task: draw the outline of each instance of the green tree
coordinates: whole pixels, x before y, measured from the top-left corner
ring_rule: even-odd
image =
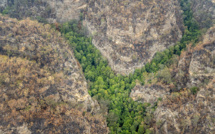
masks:
[[[144,125],[139,125],[138,134],[144,134]]]

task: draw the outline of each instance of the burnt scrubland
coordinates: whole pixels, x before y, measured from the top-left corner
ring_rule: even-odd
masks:
[[[180,0],[173,4],[179,5],[182,11],[180,16],[183,21],[184,26],[179,26],[182,33],[180,41],[174,40],[175,45],[171,45],[161,52],[157,52],[150,61],[143,67],[126,76],[119,74],[113,68],[108,59],[95,43],[104,37],[102,31],[105,30],[107,16],[114,14],[120,18],[124,17],[118,8],[121,4],[130,5],[129,2],[121,1],[112,3],[112,7],[114,12],[106,14],[100,9],[106,6],[110,7],[111,3],[107,3],[89,1],[90,4],[86,11],[81,14],[79,20],[75,20],[60,24],[56,23],[51,26],[28,20],[20,21],[1,16],[1,37],[1,65],[2,65],[0,82],[2,99],[0,118],[5,121],[0,124],[0,132],[35,133],[113,133],[131,134],[154,133],[214,133],[214,60],[214,27],[208,29],[213,23],[213,13],[211,12],[213,8],[209,11],[196,5],[192,0]],[[3,14],[13,15],[13,12],[21,10],[10,5],[6,8],[2,9]],[[58,20],[57,14],[47,19],[45,14],[44,19],[37,16],[38,21],[45,23],[50,22],[50,18]],[[196,12],[197,8],[203,12],[207,12],[207,21],[199,20],[202,13]],[[155,8],[152,10],[161,11],[172,2],[168,0],[167,5],[163,5],[162,2],[157,3],[164,6]],[[95,28],[98,32],[93,34],[88,28],[98,23],[100,27]],[[20,19],[24,16],[29,5],[17,16],[12,16]],[[204,4],[209,7],[214,1],[206,0]],[[101,14],[103,21],[95,17],[94,14]],[[131,9],[133,15],[138,11],[133,11],[134,4],[126,10]],[[49,10],[52,12],[62,11],[61,6],[57,6],[59,10]],[[147,7],[141,6],[136,9],[148,10]],[[115,21],[119,23],[118,20],[110,21],[115,28]],[[152,21],[150,26],[161,23]],[[155,3],[143,3],[146,5],[154,5]],[[62,34],[68,42],[61,37]],[[103,45],[102,40],[99,45]],[[85,36],[90,33],[91,36]],[[123,26],[127,26],[126,22]]]
[[[87,91],[87,84],[78,63],[74,57],[73,53],[70,49],[68,43],[62,38],[60,33],[52,29],[50,25],[44,25],[28,19],[20,21],[0,15],[0,51],[1,55],[0,62],[1,69],[0,74],[0,99],[1,103],[0,110],[0,133],[71,133],[107,133],[108,131],[105,120],[98,112],[100,108],[97,102],[91,98]]]

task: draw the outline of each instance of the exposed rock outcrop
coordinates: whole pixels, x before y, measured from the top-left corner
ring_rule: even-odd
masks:
[[[89,2],[85,17],[85,25],[89,30],[93,37],[93,43],[109,61],[110,66],[111,65],[112,69],[119,73],[123,74],[127,74],[133,72],[135,68],[139,68],[143,66],[146,62],[150,61],[156,52],[161,51],[174,44],[179,41],[182,35],[183,23],[180,11],[180,6],[176,0],[168,0],[164,1],[158,0],[150,1],[146,0],[140,1],[141,0],[129,1],[113,1],[91,0]]]
[[[213,81],[209,83],[206,87],[200,89],[200,91],[196,94],[198,95],[194,95],[189,91],[187,90],[172,94],[171,96],[167,96],[162,100],[164,101],[159,102],[158,106],[154,114],[156,122],[155,127],[156,133],[163,134],[176,134],[185,133],[189,134],[202,133],[212,134],[215,133],[215,117],[215,112],[214,114],[215,108],[215,82],[213,79]]]
[[[180,59],[178,66],[178,71],[176,77],[178,84],[179,82],[181,86],[180,88],[190,87],[197,86],[202,86],[203,84],[207,84],[210,80],[214,78],[215,74],[215,26],[211,28],[210,28],[203,37],[203,40],[199,43],[193,48],[189,48],[188,46],[188,51],[183,52]]]
[[[162,98],[167,95],[170,94],[169,89],[168,87],[165,87],[161,84],[153,84],[151,85],[144,85],[146,86],[137,85],[133,88],[130,94],[130,97],[135,101],[141,102],[144,103],[148,103],[153,104],[158,101],[159,98]]]
[[[215,26],[210,28],[202,38],[202,41],[195,45],[197,46],[188,45],[187,50],[182,52],[178,63],[170,68],[171,72],[171,80],[174,85],[168,84],[163,82],[160,86],[157,86],[159,79],[155,81],[155,79],[160,75],[154,74],[154,77],[150,77],[151,84],[153,85],[149,86],[145,85],[141,87],[136,86],[132,91],[130,96],[137,101],[142,100],[139,102],[146,102],[150,100],[150,96],[154,96],[152,98],[157,98],[162,96],[162,101],[158,101],[157,108],[153,115],[154,119],[154,124],[152,120],[154,131],[154,133],[165,134],[176,134],[185,133],[189,134],[204,133],[212,134],[215,133],[215,112],[215,64]],[[169,91],[173,91],[170,95]]]
[[[12,18],[13,17],[20,19],[26,17],[31,17],[32,19],[36,19],[40,21],[46,21],[50,23],[59,22],[66,22],[75,19],[79,20],[81,11],[82,10],[87,7],[86,0],[30,0],[32,1],[26,0],[3,0],[0,4],[3,7],[0,7],[1,10],[5,9],[6,6],[10,7],[12,10],[10,10],[9,14]]]
[[[213,0],[189,0],[191,3],[191,8],[194,14],[194,17],[200,25],[201,28],[208,28],[212,26],[215,22],[215,1]]]
[[[150,1],[146,0],[124,1],[116,1],[88,0],[90,1],[82,0],[41,0],[37,1],[35,0],[31,1],[21,0],[7,0],[7,5],[13,9],[8,13],[13,17],[19,18],[28,17],[39,20],[41,22],[65,22],[74,19],[80,19],[81,12],[83,11],[81,19],[84,19],[84,24],[87,28],[93,37],[93,43],[109,61],[110,66],[118,73],[127,74],[132,72],[137,68],[141,68],[146,63],[151,60],[155,53],[163,50],[175,44],[182,37],[183,25],[183,19],[182,19],[180,6],[177,0],[168,0],[162,1],[158,0]]]
[[[50,8],[55,10],[56,17],[57,18],[53,20],[49,20],[49,22],[55,22],[53,21],[62,22],[66,22],[74,19],[79,20],[80,18],[81,10],[83,10],[87,7],[87,3],[85,2],[88,0],[62,0],[64,1],[56,0],[43,0],[43,2],[45,2],[49,4]]]
[[[155,123],[157,133],[175,133],[173,134],[182,133],[206,133],[211,134],[215,133],[215,124],[214,120],[215,114],[214,115],[215,101],[215,56],[214,58],[215,50],[215,27],[211,27],[208,31],[203,37],[203,41],[198,44],[193,48],[188,48],[188,50],[182,53],[181,58],[179,62],[177,70],[178,70],[177,74],[175,78],[177,84],[176,88],[180,89],[183,88],[183,91],[173,93],[164,97],[163,101],[159,102],[159,103],[154,115],[156,120],[156,125]]]
[[[66,41],[62,38],[60,33],[51,28],[50,25],[44,25],[28,19],[26,20],[18,21],[15,19],[11,19],[0,15],[0,64],[1,68],[0,73],[0,132],[7,133],[78,133],[84,133],[88,134],[93,133],[106,133],[108,132],[105,120],[102,116],[96,114],[99,109],[98,103],[91,98],[87,90],[87,84],[80,67]]]

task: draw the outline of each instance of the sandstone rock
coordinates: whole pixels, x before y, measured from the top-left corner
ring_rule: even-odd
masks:
[[[11,0],[7,0],[8,5],[16,8],[9,14],[13,17],[19,18],[28,17],[39,20],[41,22],[45,22],[47,21],[51,23],[58,22],[65,22],[74,19],[78,20],[81,12],[83,13],[82,19],[84,19],[84,24],[93,38],[93,43],[108,60],[113,70],[121,74],[127,74],[132,72],[137,68],[141,68],[146,63],[151,60],[156,52],[164,50],[170,46],[174,45],[182,37],[183,23],[179,2],[175,0],[162,1],[158,0],[152,1],[145,0],[141,1],[140,0],[130,1],[112,1],[92,0],[88,1],[84,0],[66,0],[62,1],[58,0],[47,0],[26,2],[25,0],[17,0],[14,2]]]
[[[57,0],[44,0],[42,1],[48,3],[49,7],[55,10],[56,18],[57,19],[53,18],[50,18],[50,22],[56,21],[57,22],[66,22],[74,19],[79,20],[80,18],[79,19],[80,15],[82,9],[83,11],[87,6],[86,0],[65,0],[61,1]]]
[[[214,111],[215,105],[215,76],[215,62],[214,58],[215,48],[215,27],[211,27],[202,38],[202,40],[195,47],[191,44],[187,46],[187,50],[182,52],[178,64],[177,64],[168,70],[172,70],[172,82],[176,84],[171,88],[171,86],[164,83],[158,87],[157,80],[153,82],[151,86],[146,85],[141,87],[137,85],[132,91],[130,97],[137,101],[143,102],[147,102],[147,100],[153,99],[157,97],[162,97],[162,101],[159,101],[156,110],[153,114],[154,121],[151,121],[153,127],[154,133],[164,134],[199,133],[206,133],[211,134],[215,133]],[[154,77],[150,77],[151,81],[156,78],[156,74],[153,73]],[[166,91],[168,86],[172,92]],[[157,100],[154,100],[150,102],[153,102]],[[148,77],[143,77],[146,79]],[[194,90],[189,90],[192,88]]]
[[[181,88],[186,87],[200,86],[203,84],[207,84],[208,81],[214,78],[215,68],[215,56],[214,58],[215,52],[215,27],[213,27],[209,29],[208,30],[204,36],[202,42],[198,43],[195,48],[188,48],[188,51],[184,52],[181,56],[181,58],[178,65],[178,70],[180,70],[177,75],[178,82],[181,83],[178,85],[181,85]],[[181,70],[182,72],[182,73],[180,72]]]
[[[180,7],[177,1],[173,0],[166,1],[162,1],[158,0],[152,1],[143,0],[143,1],[138,0],[132,1],[110,1],[92,0],[89,1],[85,17],[85,25],[89,30],[93,37],[93,43],[101,52],[108,60],[113,70],[119,73],[123,74],[127,74],[133,72],[136,68],[140,68],[146,63],[151,60],[155,53],[163,50],[173,45],[178,41],[179,41],[182,35],[183,23],[180,11]]]
[[[148,103],[153,104],[158,101],[159,98],[163,98],[164,96],[169,94],[169,88],[167,87],[165,87],[161,84],[154,84],[152,85],[144,85],[146,86],[137,85],[133,88],[130,94],[130,97],[135,101],[137,101],[143,103]]]
[[[178,89],[184,89],[166,96],[162,99],[164,100],[159,103],[154,115],[156,121],[155,125],[155,129],[156,133],[167,133],[171,134],[184,133],[206,133],[211,134],[215,133],[214,111],[215,105],[214,107],[215,98],[214,100],[215,92],[215,65],[214,67],[215,40],[214,35],[215,31],[215,27],[211,27],[203,37],[202,41],[194,47],[188,47],[187,50],[182,53],[179,63],[177,67],[178,72],[175,78],[177,85]],[[188,89],[195,87],[200,88],[196,95]]]
[[[201,88],[201,90],[196,94],[198,95],[193,95],[188,91],[184,91],[179,93],[175,93],[170,96],[166,96],[164,100],[161,102],[159,102],[158,106],[154,114],[155,116],[156,123],[155,127],[156,133],[165,134],[170,134],[191,133],[206,133],[211,134],[215,133],[215,125],[214,118],[215,114],[214,111],[215,105],[214,107],[215,101],[214,97],[215,95],[215,88],[214,84],[214,80],[210,83],[209,83],[207,87]]]

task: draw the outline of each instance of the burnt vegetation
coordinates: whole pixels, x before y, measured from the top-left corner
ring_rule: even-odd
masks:
[[[102,108],[101,114],[108,113],[106,117],[111,134],[119,133],[124,134],[140,134],[144,133],[148,134],[154,132],[155,121],[153,118],[153,113],[157,107],[158,103],[151,105],[147,103],[140,103],[133,100],[129,97],[130,92],[133,89],[137,82],[143,85],[147,83],[153,83],[151,79],[146,78],[150,74],[156,74],[152,77],[156,77],[158,81],[164,84],[171,84],[173,91],[180,91],[178,94],[174,93],[160,104],[172,109],[182,109],[184,102],[191,101],[194,105],[196,102],[196,95],[199,90],[196,86],[190,89],[184,89],[178,90],[176,87],[177,82],[173,79],[176,74],[171,69],[171,67],[176,67],[178,58],[187,47],[190,42],[194,46],[198,42],[201,35],[199,25],[193,16],[188,0],[181,0],[180,3],[183,13],[185,29],[181,41],[174,46],[170,47],[162,52],[158,52],[154,57],[151,62],[147,63],[143,68],[134,70],[134,73],[127,76],[117,75],[115,73],[108,64],[108,62],[92,44],[92,38],[85,37],[87,30],[82,26],[81,21],[73,21],[65,23],[61,25],[56,23],[52,26],[62,33],[65,38],[70,42],[71,47],[74,51],[74,55],[79,62],[77,66],[83,70],[85,78],[87,79],[89,88],[89,94],[98,101]],[[64,74],[70,72],[65,69],[58,68],[61,63],[61,58],[58,60],[60,53],[65,62],[69,57],[67,51],[61,51],[57,54],[54,52],[59,50],[57,49],[53,49],[49,45],[41,47],[41,49],[38,49],[39,46],[35,45],[28,47],[13,46],[9,36],[14,37],[18,40],[22,37],[8,33],[4,42],[0,42],[2,44],[0,49],[4,55],[8,55],[10,58],[4,56],[5,61],[1,60],[1,65],[5,67],[0,78],[0,84],[2,88],[15,86],[10,84],[11,79],[7,77],[14,74],[19,75],[19,68],[22,69],[20,64],[14,64],[14,72],[12,73],[8,68],[10,63],[16,63],[23,60],[28,62],[23,63],[24,68],[29,68],[30,75],[29,77],[37,76],[35,80],[32,77],[32,81],[26,81],[25,83],[35,83],[35,84],[28,84],[30,90],[28,91],[23,90],[13,95],[18,99],[20,93],[23,97],[27,91],[27,96],[33,91],[32,95],[36,97],[34,103],[19,101],[15,102],[15,100],[11,97],[11,101],[8,105],[5,101],[0,109],[9,105],[8,110],[15,110],[15,112],[3,117],[8,120],[16,114],[21,113],[19,122],[34,120],[31,118],[25,117],[27,111],[32,111],[33,115],[39,119],[34,122],[42,122],[47,128],[43,132],[49,132],[48,122],[58,130],[65,130],[65,134],[71,130],[66,127],[72,122],[67,118],[70,116],[75,116],[78,114],[77,120],[87,119],[91,123],[95,123],[94,129],[92,131],[100,133],[108,132],[102,128],[100,132],[96,127],[101,121],[98,119],[93,119],[88,112],[81,113],[76,111],[68,104],[61,101],[57,103],[53,100],[52,101],[52,94],[48,92],[43,96],[38,93],[47,84],[56,87],[65,82],[64,79]],[[59,33],[57,33],[47,25],[43,26],[35,23],[31,25],[39,25],[36,27],[32,26],[30,30],[42,31],[41,36],[45,38],[50,43],[54,38],[60,38],[59,42],[64,41],[60,37]],[[196,132],[201,132],[198,130],[199,120],[204,120],[197,114],[192,116],[192,120],[195,125],[192,129]],[[3,10],[3,14],[13,14],[17,7],[13,7],[11,6]],[[26,33],[26,29],[16,28],[16,26],[13,30],[22,35]],[[17,83],[22,85],[23,81],[19,81],[20,77],[23,79],[27,76],[18,77],[14,77],[13,83]],[[29,55],[30,52],[34,52],[35,50],[40,51],[36,56]],[[85,126],[79,128],[76,133],[82,133]],[[70,49],[64,46],[64,43],[59,45],[61,49]],[[188,130],[182,126],[179,127],[185,132]],[[6,94],[6,97],[0,97],[6,100],[10,96]],[[155,125],[162,129],[162,123]],[[0,28],[7,30],[10,26],[2,27]],[[73,126],[81,126],[81,121],[80,124],[74,123]],[[42,81],[44,83],[35,85],[38,81]],[[27,23],[32,24],[32,20],[23,25],[25,27]],[[43,99],[46,95],[51,97],[47,99]],[[101,20],[97,23],[101,24],[105,20]],[[15,89],[7,93],[11,95]],[[47,121],[40,120],[42,118],[47,118]],[[43,31],[46,28],[52,32]],[[146,110],[149,106],[151,113]],[[62,74],[57,70],[59,69],[64,73]],[[47,22],[40,19],[39,17],[40,22]],[[179,107],[175,102],[180,103]],[[39,111],[35,112],[38,106]],[[22,58],[22,59],[14,57],[18,56]],[[24,103],[19,108],[19,104]],[[20,18],[17,14],[15,17]],[[48,117],[45,113],[50,114]],[[30,63],[34,61],[37,63]],[[119,13],[119,9],[116,9]],[[6,113],[8,111],[2,111]],[[83,117],[80,115],[86,115]],[[13,25],[13,23],[8,24]],[[39,80],[43,78],[44,80]]]

